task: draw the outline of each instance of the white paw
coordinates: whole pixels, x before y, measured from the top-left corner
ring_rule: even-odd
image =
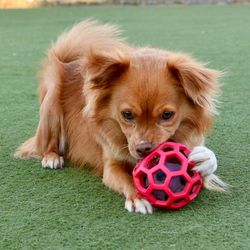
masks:
[[[130,200],[127,199],[125,202],[125,209],[126,209],[130,212],[135,212],[143,214],[151,214],[153,213],[153,209],[152,206],[147,200],[143,199],[135,199],[134,201]]]
[[[203,146],[198,146],[193,149],[189,156],[189,161],[192,161],[196,163],[196,165],[193,169],[198,172],[204,177],[208,176],[212,174],[216,171],[217,167],[217,160],[215,155],[214,152],[207,148]]]
[[[64,162],[63,157],[56,155],[58,154],[52,153],[48,153],[50,154],[45,155],[42,160],[41,165],[42,163],[42,167],[47,168],[55,169],[62,168],[64,164]]]

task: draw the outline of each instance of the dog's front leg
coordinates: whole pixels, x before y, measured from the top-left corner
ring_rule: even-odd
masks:
[[[153,211],[151,204],[146,200],[145,199],[141,199],[136,196],[136,190],[134,185],[132,176],[127,172],[124,166],[124,163],[114,160],[109,160],[111,159],[107,160],[106,161],[104,166],[103,177],[103,182],[106,186],[119,193],[124,195],[126,199],[125,204],[125,208],[130,212],[136,212],[144,214],[151,214]]]

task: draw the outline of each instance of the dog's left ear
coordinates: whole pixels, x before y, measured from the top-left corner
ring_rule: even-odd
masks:
[[[89,57],[87,65],[87,70],[89,78],[88,80],[91,84],[93,89],[94,88],[101,89],[99,88],[105,89],[111,86],[115,80],[119,78],[128,68],[130,63],[129,58],[127,55],[118,51],[113,51],[112,53],[108,54],[98,54],[92,51],[92,52]]]
[[[167,66],[168,70],[171,74],[177,81],[179,85],[183,88],[185,93],[193,103],[203,108],[212,113],[216,113],[216,97],[218,94],[219,87],[218,84],[218,80],[222,73],[218,71],[206,68],[202,63],[197,62],[189,56],[181,54],[170,54],[167,62]]]
[[[83,86],[83,90],[85,97],[85,106],[83,112],[89,117],[97,117],[96,114],[101,106],[103,108],[108,105],[108,101],[110,98],[110,88],[114,85],[116,80],[122,76],[129,67],[130,63],[129,56],[122,52],[116,51],[114,47],[114,50],[107,53],[96,53],[91,51],[87,57],[87,62],[85,66],[85,72],[84,76],[85,82]]]

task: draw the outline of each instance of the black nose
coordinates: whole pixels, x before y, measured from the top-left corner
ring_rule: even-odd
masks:
[[[136,147],[136,151],[139,157],[143,157],[147,156],[151,151],[152,153],[153,148],[153,144],[148,142],[142,142],[144,143],[137,144]]]

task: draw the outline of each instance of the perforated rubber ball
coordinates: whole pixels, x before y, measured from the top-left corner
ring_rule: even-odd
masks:
[[[145,158],[137,164],[133,171],[133,177],[135,185],[137,189],[137,195],[146,199],[154,206],[169,209],[178,209],[184,207],[197,197],[200,191],[202,184],[202,179],[199,173],[193,170],[194,163],[188,161],[188,155],[190,154],[190,150],[186,146],[182,144],[171,142],[165,142],[159,146]]]

